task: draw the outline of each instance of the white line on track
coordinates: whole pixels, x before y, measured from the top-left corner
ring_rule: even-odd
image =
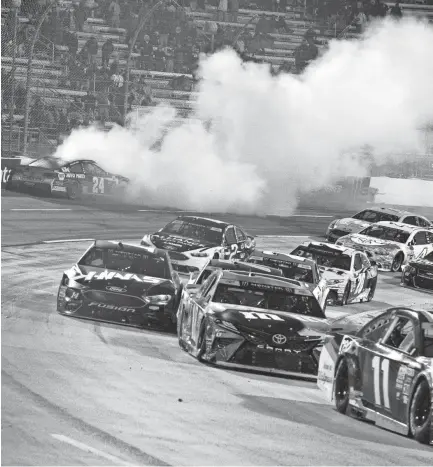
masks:
[[[257,235],[258,238],[309,238],[312,236],[304,235]]]
[[[192,211],[178,210],[170,211],[166,210],[158,209],[160,210],[154,209],[156,210],[150,209],[141,209],[136,212],[145,212],[164,213],[170,214],[177,213],[181,213],[190,212]]]
[[[9,210],[12,211],[72,211],[72,209],[70,208],[13,208]]]
[[[315,218],[334,218],[335,216],[324,215],[320,215],[302,214],[291,214],[293,215],[283,216],[280,217],[298,217]]]
[[[79,239],[70,239],[52,240],[47,240],[42,242],[42,243],[47,244],[58,243],[77,242],[92,241],[96,240],[93,238],[83,238]]]
[[[55,434],[51,434],[52,437],[58,441],[66,443],[75,447],[85,452],[91,453],[103,458],[114,463],[114,465],[121,465],[125,466],[134,465],[123,460],[113,455],[104,452],[97,449],[75,440],[67,436],[63,435]]]

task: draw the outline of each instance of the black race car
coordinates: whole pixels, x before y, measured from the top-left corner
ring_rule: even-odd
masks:
[[[336,407],[339,412],[363,419],[374,421],[377,425],[404,435],[411,435],[421,443],[432,443],[433,349],[433,312],[412,310],[407,308],[392,308],[385,311],[376,311],[352,315],[333,322],[331,331],[325,340],[319,363],[318,385],[326,394],[329,401],[334,401]]]
[[[245,233],[240,227],[218,220],[194,216],[180,216],[155,233],[144,236],[141,241],[142,246],[152,246],[167,250],[174,268],[181,274],[197,273],[208,263],[209,259],[246,259],[254,249],[255,245],[254,238]]]
[[[125,324],[140,327],[155,323],[169,328],[173,327],[176,320],[176,313],[182,290],[181,282],[177,273],[173,270],[167,253],[160,250],[127,244],[115,241],[95,241],[74,266],[63,273],[57,297],[57,311],[62,314],[77,317]]]
[[[205,361],[231,368],[244,369],[317,379],[318,359],[323,338],[328,328],[328,324],[322,309],[315,296],[303,283],[279,276],[272,276],[262,273],[225,270],[218,269],[209,276],[193,294],[188,294],[188,289],[184,289],[178,311],[177,326],[180,347],[201,361]]]
[[[92,160],[77,160],[66,162],[56,158],[50,157],[35,160],[26,165],[21,165],[14,170],[8,182],[7,189],[20,191],[29,190],[44,192],[50,194],[56,194],[65,195],[71,199],[76,199],[88,195],[116,195],[124,191],[130,181],[125,177],[107,172],[100,167]]]
[[[403,286],[419,288],[428,291],[433,292],[433,252],[429,252],[425,257],[411,261],[405,266],[404,265],[401,280],[401,285]]]

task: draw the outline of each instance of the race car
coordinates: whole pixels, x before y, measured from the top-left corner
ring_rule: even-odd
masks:
[[[385,221],[394,222],[400,222],[405,224],[427,228],[431,228],[433,223],[423,216],[405,211],[386,207],[373,207],[361,211],[349,218],[335,219],[331,222],[327,229],[325,236],[329,242],[335,242],[338,238],[351,233],[358,233],[372,224]]]
[[[317,376],[319,354],[323,336],[329,328],[327,321],[320,305],[312,293],[303,283],[279,276],[272,276],[260,273],[223,270],[219,269],[212,273],[189,299],[185,290],[178,311],[177,324],[179,343],[181,348],[199,360],[226,367],[297,376],[315,380]]]
[[[152,235],[144,235],[141,241],[141,245],[155,247],[167,250],[174,269],[183,275],[198,272],[208,263],[209,259],[244,259],[248,257],[255,247],[255,241],[253,237],[245,233],[240,227],[218,220],[193,216],[180,216]]]
[[[325,310],[327,302],[328,295],[330,291],[326,281],[319,272],[316,262],[308,258],[279,252],[254,250],[247,261],[253,263],[280,269],[285,277],[306,283],[318,300],[321,305],[323,310]]]
[[[422,443],[432,443],[433,347],[433,311],[414,310],[407,308],[392,308],[385,311],[367,312],[365,321],[356,314],[334,322],[331,331],[325,340],[319,363],[318,385],[328,400],[335,403],[336,409],[341,413],[372,421],[377,425],[404,435],[410,435]]]
[[[175,330],[176,313],[182,290],[182,285],[178,275],[172,268],[167,253],[160,250],[132,245],[116,241],[95,241],[73,267],[63,273],[57,296],[57,310],[60,314],[82,318],[119,323],[141,327],[155,324]]]
[[[52,157],[48,157],[35,160],[26,165],[22,165],[16,168],[12,174],[8,183],[8,189],[21,191],[27,189],[53,194],[65,195],[70,199],[77,199],[83,196],[90,195],[116,195],[123,192],[130,181],[125,177],[107,172],[101,168],[93,160],[77,160],[66,162]]]
[[[404,286],[417,288],[433,292],[433,252],[430,253],[423,257],[423,258],[411,261],[405,266],[402,269],[401,285]]]
[[[327,298],[327,303],[331,305],[344,305],[357,302],[368,302],[372,300],[374,296],[377,284],[378,269],[374,261],[370,261],[365,253],[353,249],[322,242],[305,242],[293,250],[292,254],[304,258],[309,258],[317,263],[320,272],[329,291]]]
[[[419,259],[425,256],[433,250],[433,231],[423,228],[417,227],[395,222],[380,222],[370,226],[363,230],[358,234],[352,234],[341,237],[337,240],[336,244],[365,252],[370,259],[375,261],[379,270],[395,272],[400,271],[402,266],[415,259]]]

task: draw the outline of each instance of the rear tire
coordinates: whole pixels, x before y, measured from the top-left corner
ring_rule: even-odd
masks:
[[[413,395],[409,412],[409,426],[410,432],[416,441],[425,444],[429,444],[430,442],[431,420],[432,416],[431,403],[431,395],[429,385],[427,381],[424,378],[417,386]]]
[[[334,392],[335,407],[339,413],[346,414],[348,409],[349,401],[349,370],[346,358],[343,358],[339,361],[335,375]]]
[[[391,272],[397,272],[401,271],[401,267],[404,259],[402,252],[398,253],[397,254],[394,258],[391,265]]]

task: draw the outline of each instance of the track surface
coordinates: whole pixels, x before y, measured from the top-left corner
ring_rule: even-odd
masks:
[[[77,320],[60,316],[55,312],[55,297],[61,272],[70,265],[89,242],[37,245],[42,240],[89,238],[139,239],[144,232],[151,232],[165,224],[173,215],[146,212],[111,210],[10,195],[2,198],[2,463],[20,465],[129,465],[133,464],[216,465],[335,464],[402,465],[431,465],[432,450],[405,438],[338,414],[323,400],[314,383],[218,369],[200,364],[181,351],[174,336],[149,330],[141,330]],[[280,225],[279,221],[243,217],[236,221],[256,235],[279,235],[292,236],[284,238],[258,237],[259,245],[286,250],[307,239],[293,236],[322,234],[330,218],[310,217],[321,213],[307,212],[291,219],[289,225]],[[431,296],[398,287],[399,278],[383,273],[373,303],[344,307],[344,313],[393,305],[423,305],[431,301]],[[330,309],[330,316],[341,315],[343,308]],[[70,209],[66,211],[43,211],[39,209]],[[14,209],[38,209],[34,212]]]

